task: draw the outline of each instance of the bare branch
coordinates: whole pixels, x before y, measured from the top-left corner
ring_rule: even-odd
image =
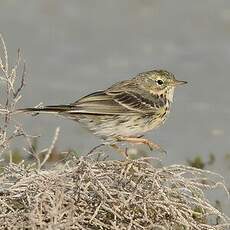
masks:
[[[53,140],[43,160],[41,164],[40,165],[41,168],[46,162],[49,158],[51,153],[52,153],[53,150],[57,141],[59,135],[60,129],[60,127],[57,127],[54,135]]]
[[[14,98],[17,98],[18,94],[20,93],[22,89],[25,85],[25,81],[26,69],[26,65],[24,61],[23,68],[23,72],[21,78],[21,82],[19,87],[16,91],[15,93],[14,91]]]

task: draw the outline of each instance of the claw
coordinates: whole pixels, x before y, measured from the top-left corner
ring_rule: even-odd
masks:
[[[147,144],[150,150],[150,151],[157,150],[162,153],[167,154],[167,151],[163,149],[160,145],[151,143],[149,143]]]
[[[124,150],[120,148],[120,147],[115,144],[113,144],[109,145],[113,148],[119,153],[123,156],[126,158],[124,159],[128,159],[129,158],[127,150],[127,148]]]
[[[162,153],[167,154],[167,151],[163,149],[160,145],[152,142],[148,140],[147,140],[146,144],[147,144],[151,152],[152,151],[155,149]]]

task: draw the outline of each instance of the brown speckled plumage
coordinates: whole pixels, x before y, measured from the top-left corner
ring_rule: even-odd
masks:
[[[37,112],[54,113],[75,120],[82,124],[91,131],[102,138],[108,143],[114,144],[118,141],[126,141],[139,144],[140,143],[148,144],[151,148],[159,146],[145,139],[138,137],[147,131],[154,129],[160,126],[165,120],[170,111],[171,104],[173,100],[174,87],[187,82],[176,80],[173,74],[164,70],[153,70],[151,71],[141,73],[131,79],[116,83],[107,89],[90,94],[80,99],[73,103],[67,105],[49,106],[41,108],[29,108],[23,109],[20,111],[31,112]]]

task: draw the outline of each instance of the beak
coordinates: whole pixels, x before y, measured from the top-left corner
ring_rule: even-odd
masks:
[[[175,80],[174,83],[175,86],[186,84],[187,84],[187,81]]]

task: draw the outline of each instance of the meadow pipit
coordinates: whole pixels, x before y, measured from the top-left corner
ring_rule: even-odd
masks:
[[[46,106],[41,108],[27,108],[19,110],[25,112],[48,113],[57,114],[72,119],[82,124],[95,134],[102,138],[104,142],[109,144],[119,150],[119,146],[115,145],[119,142],[124,141],[131,143],[148,145],[150,149],[157,149],[162,150],[160,146],[147,139],[143,138],[142,134],[148,131],[156,128],[163,124],[169,113],[173,97],[175,87],[187,83],[183,81],[176,80],[173,74],[164,70],[153,70],[145,72],[139,74],[132,79],[119,82],[104,90],[95,92],[79,99],[73,103],[65,105]]]

